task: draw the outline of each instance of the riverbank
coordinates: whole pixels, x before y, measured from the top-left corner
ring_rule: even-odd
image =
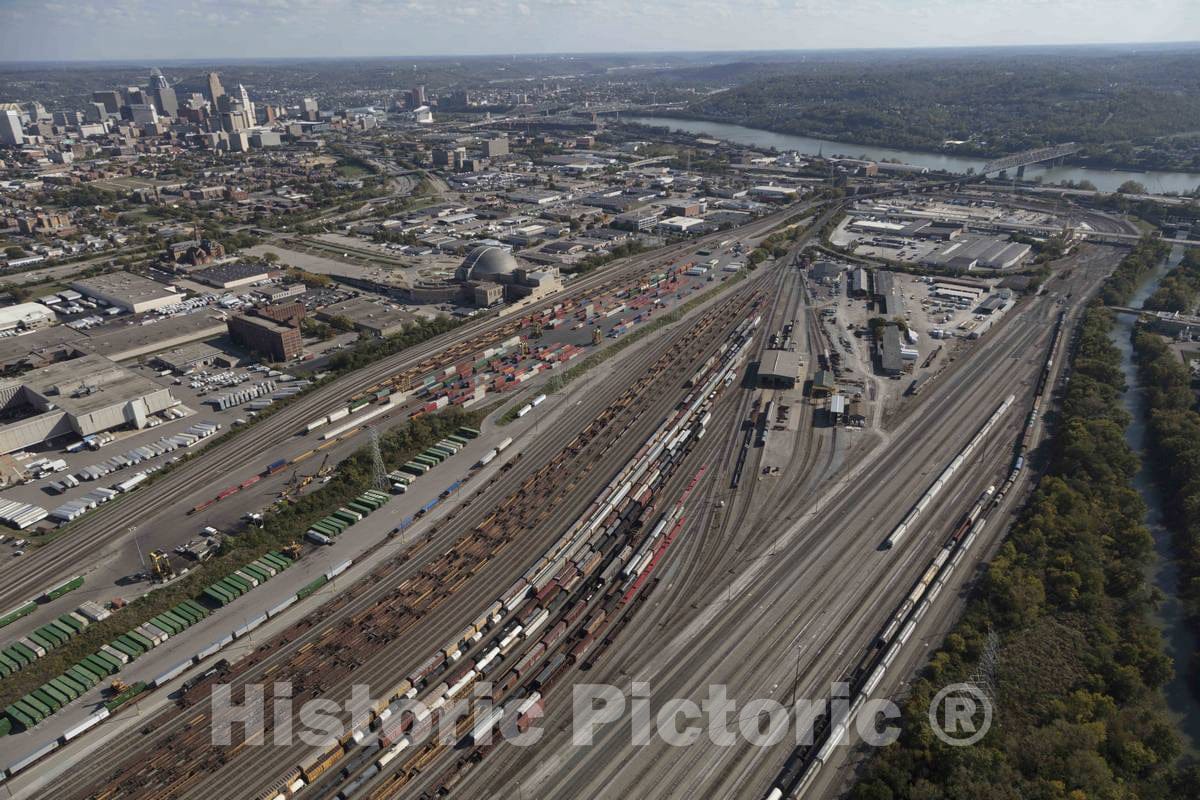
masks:
[[[1200,520],[1193,519],[1200,500],[1200,464],[1192,464],[1200,452],[1200,413],[1196,412],[1189,372],[1163,338],[1139,327],[1134,318],[1124,314],[1112,330],[1114,343],[1122,353],[1122,371],[1130,388],[1123,399],[1134,420],[1127,430],[1127,439],[1144,464],[1134,482],[1147,505],[1146,524],[1154,538],[1157,557],[1150,575],[1163,597],[1155,615],[1164,635],[1168,655],[1175,661],[1175,676],[1163,687],[1173,715],[1192,752],[1200,753],[1200,606]],[[1138,307],[1153,294],[1182,258],[1182,248],[1176,248],[1132,298],[1130,305]]]
[[[695,135],[706,135],[741,145],[797,152],[812,156],[837,156],[904,163],[932,170],[964,174],[970,171],[978,172],[988,160],[982,157],[954,155],[943,152],[928,152],[790,134],[703,119],[676,117],[633,116],[622,119],[626,122],[681,131]],[[1116,169],[1112,168],[1096,169],[1078,166],[1052,166],[1036,165],[1026,169],[1025,180],[1041,179],[1047,185],[1073,181],[1076,185],[1086,180],[1101,191],[1114,192],[1124,183],[1131,180],[1144,185],[1150,194],[1187,194],[1200,187],[1200,173]]]
[[[1122,405],[1121,355],[1110,339],[1115,314],[1097,302],[1084,312],[1070,360],[1072,368],[1054,424],[1047,469],[994,559],[982,571],[964,615],[908,690],[898,742],[874,753],[849,796],[854,800],[972,797],[999,786],[1011,797],[1193,797],[1192,775],[1179,766],[1180,742],[1159,691],[1172,674],[1155,624],[1146,570],[1153,557],[1152,538],[1142,522],[1145,510],[1133,485],[1139,464],[1124,436],[1130,417]],[[994,721],[984,738],[968,747],[951,746],[933,734],[929,721],[930,700],[941,687],[976,679],[981,670],[987,676]]]

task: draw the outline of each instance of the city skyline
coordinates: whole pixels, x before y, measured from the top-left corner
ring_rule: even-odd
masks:
[[[11,0],[0,8],[0,58],[4,61],[115,61],[153,59],[400,57],[518,54],[859,49],[1045,45],[1190,43],[1200,40],[1200,7],[1185,0],[1154,0],[1134,5],[1123,0],[1069,1],[1018,0],[1003,6],[971,0],[955,3],[944,0],[853,0],[835,7],[812,0],[755,0],[749,4],[712,0],[688,4],[688,12],[661,0],[640,3],[540,0],[470,0],[450,10],[417,0],[399,5],[375,0],[238,0],[217,4],[175,0],[69,4]]]

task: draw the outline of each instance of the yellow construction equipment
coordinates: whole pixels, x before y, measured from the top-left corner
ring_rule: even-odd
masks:
[[[302,548],[299,542],[294,541],[280,550],[282,553],[292,560],[297,560],[300,556]]]
[[[155,550],[150,552],[151,568],[154,579],[165,581],[175,576],[175,572],[170,562],[169,556],[164,552]]]
[[[602,330],[598,327],[594,327],[592,333],[592,344],[597,345],[601,344],[602,340]]]
[[[126,683],[119,679],[114,679],[109,686],[112,693],[118,695],[128,690],[131,687]]]

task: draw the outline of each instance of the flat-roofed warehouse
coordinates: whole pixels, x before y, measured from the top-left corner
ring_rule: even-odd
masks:
[[[329,322],[340,317],[350,321],[355,328],[368,335],[381,338],[401,333],[416,324],[418,318],[409,312],[390,308],[386,305],[363,297],[358,297],[323,307],[317,314],[318,319]]]
[[[1031,252],[1031,246],[1023,243],[1011,242],[999,237],[967,235],[950,241],[938,248],[923,259],[922,263],[928,266],[963,271],[978,267],[1003,270],[1013,268],[1022,262]]]
[[[800,360],[797,352],[781,350],[769,350],[764,353],[759,366],[758,373],[760,385],[767,388],[790,389],[795,387],[800,371]]]
[[[179,302],[183,298],[163,284],[136,274],[122,271],[77,280],[70,283],[72,288],[90,297],[133,313],[139,313],[153,310]]]
[[[85,436],[129,425],[138,428],[145,427],[149,416],[176,404],[169,388],[130,371],[102,356],[90,354],[33,370],[15,379],[0,383],[0,410],[9,421],[0,427],[0,452],[6,453],[30,447],[60,436],[71,434]]]
[[[208,285],[224,289],[229,289],[261,282],[269,279],[273,272],[267,267],[250,263],[244,262],[216,265],[191,273],[190,277]]]

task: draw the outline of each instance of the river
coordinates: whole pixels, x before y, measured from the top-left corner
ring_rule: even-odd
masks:
[[[1138,386],[1138,378],[1131,337],[1135,319],[1129,314],[1117,314],[1110,338],[1121,354],[1121,367],[1128,389],[1122,396],[1123,405],[1133,418],[1125,433],[1126,443],[1142,460],[1133,484],[1147,506],[1145,523],[1153,537],[1156,555],[1149,575],[1164,597],[1155,619],[1162,631],[1167,653],[1175,662],[1175,676],[1164,688],[1170,713],[1187,741],[1185,745],[1193,752],[1200,752],[1200,699],[1189,689],[1186,672],[1197,646],[1197,639],[1187,621],[1178,599],[1180,579],[1171,534],[1165,525],[1162,510],[1166,502],[1151,472],[1146,412],[1146,392]],[[1182,259],[1183,249],[1177,245],[1169,256],[1135,293],[1128,306],[1138,308],[1156,289],[1164,275]]]
[[[665,117],[622,116],[623,121],[649,125],[664,126],[694,134],[704,134],[738,144],[766,148],[773,147],[781,151],[795,151],[808,155],[841,156],[874,160],[894,160],[935,170],[964,173],[969,169],[979,170],[985,163],[983,159],[851,143],[779,133],[732,124]],[[1064,181],[1089,181],[1101,191],[1113,192],[1128,179],[1142,183],[1150,193],[1188,193],[1200,188],[1200,173],[1122,171],[1063,166],[1048,167],[1036,165],[1026,169],[1025,178],[1031,180],[1040,177],[1045,184],[1052,184]]]

